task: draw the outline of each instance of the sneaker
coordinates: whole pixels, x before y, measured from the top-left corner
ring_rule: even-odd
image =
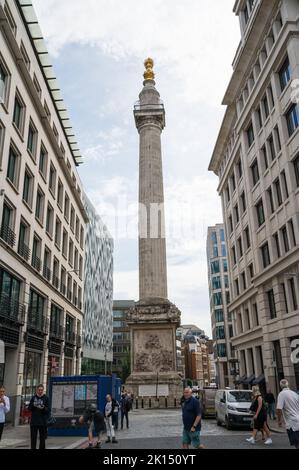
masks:
[[[95,446],[95,448],[99,449],[100,447],[101,449],[101,442],[97,442]]]
[[[112,443],[116,443],[115,444],[119,442],[115,439],[117,438],[112,438]]]
[[[255,444],[256,442],[254,438],[252,436],[251,438],[247,438],[246,440],[248,443]]]
[[[109,436],[105,442],[106,443],[110,443],[111,441],[110,437]]]
[[[267,445],[271,445],[273,442],[271,438],[268,438],[265,442],[264,444]]]

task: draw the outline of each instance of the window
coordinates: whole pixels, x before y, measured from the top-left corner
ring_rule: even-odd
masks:
[[[32,121],[30,121],[29,126],[28,134],[27,149],[35,161],[36,156],[37,140],[37,131]]]
[[[62,248],[62,252],[64,257],[67,258],[68,239],[68,234],[66,230],[64,228],[63,230],[63,235]]]
[[[228,289],[229,287],[229,279],[227,275],[225,275],[224,278],[225,289]]]
[[[79,240],[79,234],[80,224],[78,216],[76,216],[75,231],[75,235],[78,242]]]
[[[238,240],[238,246],[240,258],[243,256],[243,246],[242,239],[241,236]]]
[[[241,202],[242,210],[243,214],[245,212],[247,207],[246,202],[246,198],[245,193],[244,191],[241,195]]]
[[[228,272],[228,264],[227,260],[223,260],[223,270],[224,272]]]
[[[64,216],[67,221],[69,221],[69,214],[70,204],[70,200],[67,194],[65,193],[64,210]]]
[[[244,231],[246,244],[246,249],[249,249],[251,245],[251,241],[250,236],[249,227],[247,226]]]
[[[4,103],[7,107],[8,98],[9,78],[9,74],[7,69],[2,62],[0,62],[0,103]],[[0,55],[0,60],[1,60],[1,56]]]
[[[278,126],[277,125],[274,129],[274,133],[277,147],[279,152],[280,152],[282,148],[280,134]]]
[[[263,201],[261,200],[257,203],[256,207],[257,215],[258,226],[259,226],[263,225],[265,221],[265,217],[264,210]]]
[[[56,289],[59,289],[59,262],[54,256],[53,265],[53,284]]]
[[[29,170],[27,166],[25,169],[24,179],[23,192],[23,200],[30,208],[32,207],[33,195],[33,176],[31,172]]]
[[[7,178],[16,188],[18,187],[19,169],[19,162],[20,156],[17,152],[14,147],[10,147],[9,155],[7,173]]]
[[[252,282],[254,275],[254,269],[253,264],[250,264],[248,268],[249,272],[249,274],[251,282]]]
[[[290,251],[290,247],[289,243],[287,229],[285,225],[281,230],[281,232],[283,240],[285,253],[288,253],[286,252]]]
[[[274,159],[275,161],[276,155],[274,143],[274,140],[272,135],[272,133],[270,137],[269,137],[267,142],[268,142],[269,149],[272,162]]]
[[[12,31],[14,35],[15,36],[16,36],[17,28],[15,21],[6,1],[4,5],[4,10],[7,20]]]
[[[286,199],[288,199],[289,195],[288,187],[287,183],[286,174],[284,170],[281,173],[281,174],[283,185],[285,196]]]
[[[4,138],[5,132],[5,128],[0,119],[0,169],[2,166],[3,152]]]
[[[219,291],[219,293],[214,293],[213,296],[213,302],[214,306],[219,306],[223,305],[222,300],[222,295]]]
[[[63,310],[52,303],[51,305],[50,327],[50,335],[61,338],[60,337],[62,324],[63,318]]]
[[[299,126],[299,110],[297,105],[295,104],[294,103],[286,114],[287,125],[288,127],[289,137],[291,137],[295,131]]]
[[[255,322],[256,326],[259,326],[259,318],[257,305],[255,302],[253,305],[253,310],[255,318]]]
[[[60,179],[58,179],[58,183],[57,198],[57,203],[60,208],[61,209],[62,209],[63,203],[63,187],[62,183]]]
[[[51,270],[50,272],[51,264],[51,254],[48,248],[45,248],[44,255],[44,262],[43,271],[43,275],[50,283],[51,277]]]
[[[239,178],[241,178],[243,174],[242,162],[240,158],[237,164],[238,174]]]
[[[45,306],[45,298],[41,296],[30,288],[30,295],[28,313],[28,326],[32,328],[33,327],[39,330],[43,330],[45,326],[46,319],[44,314]]]
[[[66,293],[66,272],[65,268],[61,267],[61,273],[60,290],[63,295],[67,294]]]
[[[222,343],[218,344],[217,345],[217,356],[220,357],[226,357],[227,353],[226,352],[226,345],[225,343],[221,344]]]
[[[235,246],[233,246],[232,249],[232,257],[234,265],[237,263],[236,250]]]
[[[55,242],[56,246],[60,249],[61,239],[61,232],[62,226],[61,222],[58,217],[56,217],[55,230]]]
[[[212,286],[213,290],[216,290],[221,289],[221,280],[220,276],[216,276],[212,278]]]
[[[42,145],[41,144],[40,155],[39,166],[39,170],[44,179],[46,179],[47,170],[47,166],[48,156],[47,152],[44,146]]]
[[[83,259],[81,255],[79,257],[79,277],[82,281],[83,273]]]
[[[28,70],[30,70],[30,60],[24,45],[22,41],[21,40],[20,50],[25,64]]]
[[[23,134],[24,121],[25,113],[25,108],[24,104],[19,95],[20,94],[16,94],[14,107],[13,118],[13,122],[14,124],[21,134]]]
[[[32,261],[31,263],[34,268],[39,271],[40,271],[41,267],[41,259],[40,261],[41,253],[41,241],[35,234],[34,236],[32,250]]]
[[[34,86],[39,97],[40,99],[42,94],[40,83],[39,85],[39,83],[35,74],[34,73],[33,82]]]
[[[2,312],[7,314],[11,318],[17,318],[20,310],[19,300],[20,302],[20,289],[21,285],[20,281],[13,276],[8,272],[0,268],[0,298],[6,306],[7,312]]]
[[[285,305],[285,309],[286,313],[289,313],[288,302],[286,290],[286,287],[284,283],[280,285],[282,286],[281,287],[283,294],[284,301]]]
[[[236,296],[239,296],[240,294],[239,281],[237,280],[235,280],[235,290]]]
[[[267,196],[269,203],[271,214],[273,214],[275,210],[274,203],[273,194],[271,186],[270,186],[267,191]]]
[[[294,169],[295,173],[296,183],[297,187],[299,187],[299,154],[293,161]]]
[[[30,252],[28,245],[29,228],[27,224],[22,220],[21,219],[19,230],[19,234],[18,251],[19,255],[27,261],[29,260]]]
[[[270,113],[269,111],[269,107],[267,95],[265,95],[262,101],[264,111],[266,119],[268,118]]]
[[[281,189],[280,182],[278,178],[274,183],[274,185],[276,193],[276,197],[278,205],[279,208],[282,205],[283,201]]]
[[[257,110],[257,115],[258,119],[259,129],[261,129],[263,125],[262,115],[260,105]]]
[[[259,176],[259,172],[258,163],[256,159],[251,166],[252,178],[253,186],[255,186],[258,182],[260,178]]]
[[[44,194],[40,188],[38,187],[36,198],[36,206],[35,215],[38,220],[41,224],[43,223],[44,213]]]
[[[69,240],[69,254],[68,261],[71,267],[73,267],[74,255],[74,244],[72,240]]]
[[[80,233],[80,245],[81,249],[83,249],[84,239],[84,230],[83,226],[81,226]]]
[[[44,108],[47,118],[50,124],[51,120],[51,114],[48,106],[45,100],[44,103]]]
[[[296,291],[295,283],[294,278],[292,278],[288,281],[291,294],[292,301],[293,305],[293,309],[295,312],[298,308],[297,296]]]
[[[224,327],[222,326],[217,326],[216,329],[216,339],[219,340],[225,339],[225,334]]]
[[[277,256],[277,258],[280,258],[281,257],[281,253],[280,246],[279,237],[278,233],[275,233],[273,236],[274,243]]]
[[[271,290],[267,292],[268,302],[270,317],[272,319],[276,318],[277,317],[275,300],[274,293],[273,289],[271,289]]]
[[[249,149],[252,145],[255,139],[254,136],[254,132],[252,123],[251,123],[248,128],[246,132],[247,132],[248,145]]]
[[[230,201],[230,193],[229,184],[226,188],[226,200],[228,204]]]
[[[281,90],[282,91],[284,90],[291,79],[291,73],[292,75],[291,68],[289,61],[289,58],[287,57],[281,68],[278,73],[279,73],[279,75]]]
[[[293,220],[291,220],[293,219],[289,220],[288,224],[290,237],[292,241],[292,246],[295,247],[297,245],[296,240],[295,232],[294,227]]]
[[[75,220],[75,211],[73,206],[71,204],[70,220],[70,227],[72,231],[73,232],[74,232]]]
[[[264,145],[261,150],[263,158],[264,170],[267,170],[269,166],[267,151],[266,145]]]
[[[49,203],[47,208],[46,223],[46,231],[48,235],[50,235],[51,238],[53,234],[54,211],[51,205]]]
[[[236,224],[238,223],[240,218],[239,217],[239,211],[238,204],[236,204],[235,208],[234,206],[234,211]]]
[[[58,143],[59,137],[58,132],[56,127],[54,123],[53,124],[53,132],[56,140]]]
[[[268,242],[261,247],[262,259],[263,263],[263,267],[266,268],[270,265],[271,262],[270,258],[270,254],[269,249]]]
[[[268,91],[268,95],[270,103],[270,108],[273,109],[274,107],[274,97],[273,92],[272,85],[270,84],[267,90]]]
[[[74,261],[74,268],[77,273],[79,269],[79,254],[77,248],[75,248]]]
[[[6,200],[5,201],[3,205],[2,219],[1,228],[1,238],[8,244],[12,247],[14,247],[15,243],[15,233],[13,232],[14,218],[14,209],[10,206]]]
[[[235,177],[234,173],[233,173],[230,180],[231,180],[232,190],[234,192],[236,188],[236,184]]]
[[[49,188],[53,196],[55,197],[56,183],[56,172],[55,168],[51,162],[50,166],[49,179]]]
[[[228,221],[229,219],[229,223],[230,235],[233,231],[233,221],[232,216],[229,216],[229,217]]]

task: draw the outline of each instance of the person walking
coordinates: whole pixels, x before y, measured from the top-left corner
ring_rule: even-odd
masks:
[[[36,394],[32,396],[28,408],[31,412],[30,428],[31,436],[31,449],[36,449],[37,441],[37,437],[39,433],[39,449],[42,450],[46,448],[45,443],[47,436],[47,422],[50,414],[49,399],[44,392],[44,386],[41,384],[36,387]]]
[[[6,414],[10,411],[10,401],[8,397],[6,396],[5,392],[5,388],[2,386],[0,389],[0,441],[1,441],[5,423],[6,418]]]
[[[131,409],[131,401],[127,394],[123,393],[121,399],[121,405],[120,403],[121,410],[121,429],[123,429],[124,417],[126,421],[126,426],[128,430],[129,426],[129,412]]]
[[[109,393],[106,397],[105,414],[105,420],[107,432],[107,438],[106,443],[117,443],[118,441],[116,440],[114,427],[112,423],[112,418],[114,409],[113,408],[113,403],[112,398],[110,394]]]
[[[105,425],[104,416],[97,408],[96,404],[91,404],[85,411],[84,415],[79,418],[79,424],[88,424],[88,438],[89,442],[88,447],[89,449],[93,448],[93,435],[95,431],[97,437],[97,441],[95,447],[96,448],[101,448],[101,436],[105,429]]]
[[[204,447],[200,445],[200,439],[201,423],[202,415],[200,401],[192,396],[192,389],[188,387],[184,391],[184,400],[182,404],[182,411],[183,429],[182,444],[184,449],[189,449],[191,443],[196,450]]]
[[[293,391],[289,388],[289,384],[287,380],[281,380],[280,383],[281,391],[278,396],[277,405],[277,410],[278,424],[281,428],[282,424],[282,418],[284,419],[290,443],[290,445],[296,447],[294,448],[299,449],[299,398],[298,394]]]
[[[267,410],[260,391],[258,386],[254,386],[252,390],[253,396],[253,401],[250,410],[254,413],[253,422],[253,430],[252,437],[246,439],[249,443],[254,444],[256,443],[256,439],[258,431],[262,432],[263,437],[265,434],[268,438],[264,441],[265,445],[271,445],[272,441],[270,431],[267,425]]]
[[[265,397],[265,401],[267,405],[267,413],[269,417],[269,418],[274,420],[276,419],[275,408],[275,398],[273,393],[272,393],[270,389],[266,394]]]

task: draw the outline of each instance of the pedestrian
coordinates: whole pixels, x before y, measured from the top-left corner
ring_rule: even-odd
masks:
[[[116,399],[112,398],[113,406],[112,424],[113,424],[115,430],[119,430],[118,429],[119,413],[120,405],[118,401]]]
[[[121,429],[123,429],[124,417],[126,421],[126,426],[128,430],[129,427],[129,412],[131,409],[131,401],[128,395],[124,393],[123,392],[121,399]]]
[[[270,389],[266,394],[265,397],[265,401],[267,405],[267,411],[269,418],[274,420],[276,419],[275,410],[275,398],[273,393],[272,393]]]
[[[252,437],[246,439],[249,443],[254,444],[256,443],[256,439],[258,431],[260,431],[264,437],[264,433],[267,438],[264,443],[269,446],[272,442],[270,431],[267,425],[267,410],[260,391],[258,386],[254,386],[252,390],[253,397],[253,401],[250,410],[254,413],[253,422],[253,428]]]
[[[299,449],[299,396],[293,391],[289,387],[288,380],[280,380],[280,386],[282,390],[278,396],[277,404],[277,408],[278,424],[281,428],[282,424],[282,417],[284,419],[290,443],[290,445],[296,447],[294,448]]]
[[[113,409],[113,403],[112,398],[110,394],[109,393],[106,397],[105,414],[105,420],[107,432],[107,438],[106,443],[116,443],[119,441],[116,441],[115,432],[114,427],[112,423]]]
[[[184,391],[184,400],[182,403],[182,408],[183,430],[182,443],[184,449],[189,449],[189,446],[192,444],[195,449],[204,448],[200,444],[200,439],[201,423],[202,415],[200,401],[192,396],[192,389],[188,387]]]
[[[36,387],[36,394],[32,396],[28,408],[31,412],[30,428],[31,434],[31,449],[36,449],[37,441],[37,436],[39,433],[39,449],[41,450],[45,449],[45,443],[47,436],[47,422],[50,414],[49,399],[44,392],[44,386],[41,384]]]
[[[5,388],[2,386],[0,389],[0,441],[1,441],[5,423],[6,418],[6,414],[10,411],[10,402],[9,398],[5,395]]]
[[[95,432],[97,440],[95,448],[101,448],[101,435],[105,430],[105,426],[104,415],[97,408],[96,404],[90,404],[85,411],[84,415],[79,418],[79,423],[84,425],[84,423],[88,425],[88,435],[89,443],[88,448],[93,448],[93,436]]]

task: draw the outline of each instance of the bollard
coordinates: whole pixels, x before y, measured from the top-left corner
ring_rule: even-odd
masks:
[[[142,397],[141,406],[143,410],[144,407],[144,401]]]
[[[149,408],[151,408],[151,398],[149,398]]]
[[[135,404],[135,409],[138,409],[138,399],[136,399]]]
[[[174,406],[176,409],[177,405],[177,401],[175,396],[174,401]]]
[[[168,406],[167,397],[165,397],[165,408],[169,407]]]

